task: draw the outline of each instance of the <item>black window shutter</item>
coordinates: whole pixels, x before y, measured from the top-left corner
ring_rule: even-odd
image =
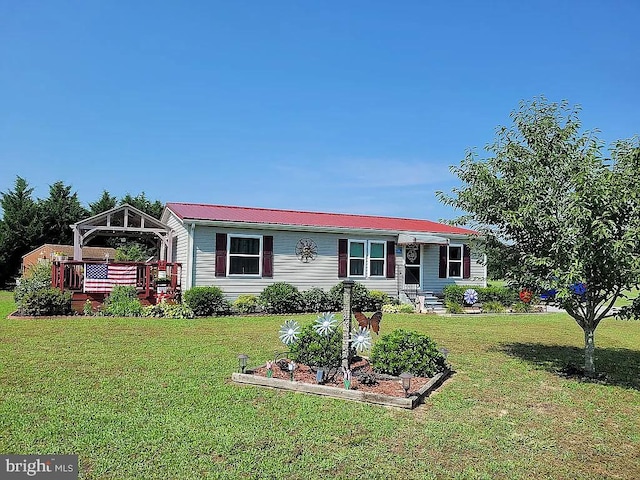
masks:
[[[386,278],[395,278],[395,241],[387,241],[386,249],[387,247],[386,258],[387,267],[386,274]]]
[[[348,239],[338,239],[338,277],[343,278],[347,277],[348,250]]]
[[[447,278],[447,273],[448,253],[448,245],[441,245],[439,255],[439,278]]]
[[[270,278],[273,277],[273,236],[263,236],[263,243],[262,276]]]
[[[470,247],[467,245],[463,245],[463,278],[467,279],[471,277],[471,268]]]
[[[222,277],[226,276],[227,252],[227,235],[223,233],[216,233],[216,252],[215,277]]]

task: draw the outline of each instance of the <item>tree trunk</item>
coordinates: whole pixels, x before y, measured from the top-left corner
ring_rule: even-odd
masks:
[[[586,375],[591,377],[595,375],[595,371],[594,352],[595,348],[594,337],[595,329],[588,327],[584,327],[585,339],[585,364],[584,369]]]

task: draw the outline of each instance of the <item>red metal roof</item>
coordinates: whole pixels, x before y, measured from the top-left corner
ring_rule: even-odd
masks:
[[[193,220],[239,222],[283,225],[361,229],[410,232],[423,232],[447,234],[473,234],[478,232],[467,229],[426,220],[347,214],[328,213],[231,206],[182,203],[167,203],[167,207],[181,219]]]

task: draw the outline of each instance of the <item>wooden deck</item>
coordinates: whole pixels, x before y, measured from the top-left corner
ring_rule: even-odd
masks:
[[[181,264],[169,262],[100,262],[65,260],[52,262],[51,283],[53,288],[72,292],[72,309],[82,313],[86,300],[91,300],[94,311],[101,305],[109,294],[110,288],[98,288],[88,287],[85,277],[87,266],[96,265],[111,267],[135,267],[135,281],[132,277],[128,285],[135,286],[139,299],[143,305],[152,305],[158,303],[161,299],[174,300],[180,300],[181,292]]]

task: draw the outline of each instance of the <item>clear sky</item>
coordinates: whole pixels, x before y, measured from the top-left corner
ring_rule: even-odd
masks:
[[[381,215],[438,220],[457,216],[434,197],[435,190],[449,191],[458,183],[447,168],[463,159],[466,149],[483,147],[494,139],[496,126],[509,124],[509,114],[523,101],[543,94],[548,100],[581,105],[584,128],[598,128],[605,142],[640,134],[640,1],[451,1],[234,1],[0,0],[0,192],[10,190],[19,174],[35,188],[35,197],[47,197],[48,186],[59,179],[72,186],[84,204],[97,200],[104,189],[119,197],[144,191],[151,200],[204,203]]]

